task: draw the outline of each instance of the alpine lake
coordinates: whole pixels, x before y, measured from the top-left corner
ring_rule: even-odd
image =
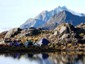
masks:
[[[26,53],[22,52],[21,54],[21,52],[19,53],[20,52],[12,53],[0,53],[0,64],[85,64],[85,51],[63,51],[59,52],[48,52],[38,53],[34,52],[30,53]]]

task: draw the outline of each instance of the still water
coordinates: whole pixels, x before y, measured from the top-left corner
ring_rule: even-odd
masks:
[[[35,53],[37,54],[29,53],[0,53],[0,64],[85,64],[85,52],[76,52],[78,53],[72,52],[55,52],[53,53]]]

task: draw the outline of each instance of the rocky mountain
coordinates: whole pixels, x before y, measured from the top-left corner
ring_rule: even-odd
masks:
[[[79,23],[85,22],[85,15],[81,13],[77,13],[71,10],[66,8],[65,6],[61,7],[59,6],[58,8],[56,8],[54,10],[51,10],[51,11],[44,11],[40,13],[38,16],[35,17],[35,18],[31,18],[26,21],[24,24],[21,25],[20,28],[22,28],[22,29],[26,29],[26,28],[35,27],[36,28],[42,27],[43,25],[44,29],[48,29],[49,27],[51,29],[55,28],[57,24],[63,23],[62,22],[68,22],[68,23],[71,23],[72,22],[74,25],[78,25]],[[49,23],[50,25],[48,25]],[[51,24],[51,23],[53,23]],[[77,22],[76,21],[77,21]],[[51,28],[50,27],[51,27]]]
[[[68,11],[63,11],[51,17],[46,23],[47,24],[45,24],[41,27],[44,29],[51,29],[52,30],[53,29],[58,25],[62,23],[69,23],[75,26],[81,23],[85,23],[85,16],[83,16],[75,15]]]

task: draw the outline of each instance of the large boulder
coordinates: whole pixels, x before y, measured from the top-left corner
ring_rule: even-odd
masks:
[[[56,35],[60,35],[65,33],[69,33],[73,31],[75,31],[75,27],[72,25],[67,23],[63,23],[61,24],[54,29],[54,34]]]
[[[28,29],[24,29],[21,31],[22,32],[18,34],[18,38],[20,38],[30,35],[29,32],[29,30]]]
[[[85,39],[85,34],[83,37],[84,41]]]
[[[34,36],[40,34],[42,32],[40,31],[42,30],[38,29],[32,27],[28,29],[24,29],[21,31],[22,32],[18,34],[18,38],[26,37],[30,36]]]
[[[76,26],[77,28],[81,28],[85,30],[85,23],[82,23]]]
[[[43,38],[41,40],[36,43],[40,46],[43,45],[48,45],[50,43],[47,39]]]
[[[61,39],[68,38],[69,38],[70,34],[63,34],[61,38]]]
[[[2,37],[0,40],[0,44],[5,44],[4,39]]]
[[[80,36],[80,37],[84,37],[85,33],[85,23],[82,23],[77,26],[76,27],[76,34]]]
[[[24,45],[26,47],[32,46],[33,44],[34,43],[30,40],[29,40],[25,42]]]
[[[21,32],[22,29],[18,28],[14,28],[10,30],[6,33],[5,38],[9,38],[13,37]]]
[[[5,36],[7,32],[8,31],[3,31],[5,32],[0,33],[0,39],[2,39],[3,37],[3,40]]]

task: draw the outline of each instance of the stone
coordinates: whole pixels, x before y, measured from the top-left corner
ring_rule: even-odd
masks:
[[[20,33],[21,29],[19,28],[14,28],[10,30],[6,33],[5,38],[9,38],[13,37],[19,33]]]
[[[62,40],[69,37],[69,34],[63,34],[61,38]]]
[[[4,39],[2,37],[0,40],[0,44],[5,44]]]

